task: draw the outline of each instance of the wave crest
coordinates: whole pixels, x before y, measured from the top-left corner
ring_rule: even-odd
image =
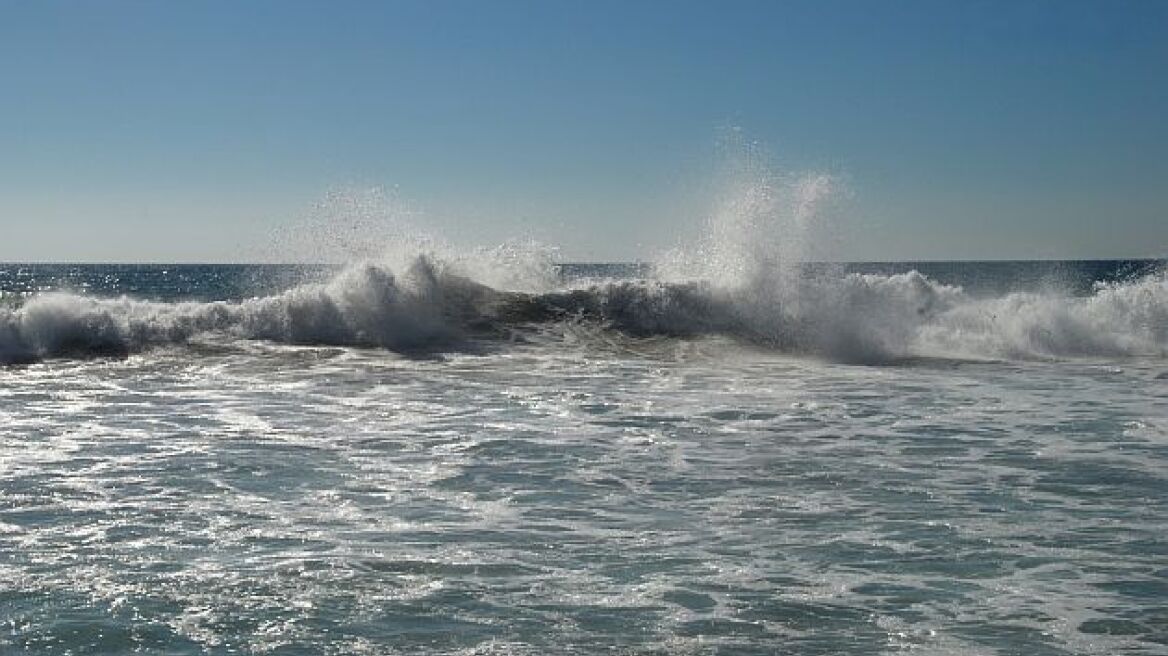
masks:
[[[698,281],[625,280],[538,294],[500,291],[461,275],[434,259],[422,256],[399,274],[384,264],[366,263],[348,268],[327,282],[302,285],[275,295],[239,301],[161,303],[128,298],[102,299],[57,292],[35,296],[18,308],[0,309],[0,363],[31,362],[46,358],[126,355],[154,346],[184,343],[199,335],[212,334],[293,344],[379,347],[403,353],[460,349],[487,338],[512,337],[531,324],[587,321],[634,337],[722,335],[781,351],[815,355],[842,362],[878,363],[916,356],[1015,358],[1164,356],[1168,349],[1168,277],[1164,272],[1123,283],[1100,284],[1089,297],[1076,297],[1047,293],[1014,293],[992,298],[972,298],[959,287],[940,284],[915,271],[896,275],[824,273],[784,278],[782,286],[769,284],[764,277],[734,288]]]
[[[917,341],[920,350],[946,354],[1014,358],[1103,356],[1108,357],[1152,356],[1163,357],[1168,351],[1168,275],[1162,272],[1131,281],[1097,284],[1091,296],[1080,298],[1040,293],[1012,293],[1001,297],[968,302],[953,308],[922,328]]]
[[[481,325],[489,316],[499,292],[453,273],[428,258],[419,256],[402,277],[377,264],[364,264],[347,269],[326,283],[299,286],[277,295],[237,302],[161,303],[128,298],[100,299],[65,293],[40,294],[17,309],[0,309],[0,363],[30,362],[50,357],[76,357],[129,354],[151,346],[182,343],[199,334],[222,333],[239,338],[268,340],[293,344],[322,344],[383,347],[400,352],[438,347],[461,338],[465,327]]]

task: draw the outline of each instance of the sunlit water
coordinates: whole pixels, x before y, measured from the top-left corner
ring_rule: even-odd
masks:
[[[454,347],[398,352],[375,346],[283,343],[216,330],[135,345],[127,353],[22,357],[0,371],[0,652],[47,654],[146,653],[165,654],[707,654],[1160,654],[1168,651],[1168,362],[1158,353],[1025,358],[904,355],[875,366],[834,361],[830,354],[790,352],[731,334],[631,335],[600,322],[563,320],[516,327],[513,336],[471,336]]]

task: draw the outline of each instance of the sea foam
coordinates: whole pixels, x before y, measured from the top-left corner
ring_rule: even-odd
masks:
[[[1168,349],[1168,276],[1162,272],[1127,281],[1101,284],[1088,297],[1046,291],[1016,292],[989,298],[970,296],[961,287],[941,284],[915,271],[893,275],[812,272],[769,287],[764,277],[742,285],[720,285],[709,281],[621,280],[540,293],[497,290],[460,273],[424,254],[400,271],[384,263],[366,262],[349,266],[325,282],[300,285],[278,294],[239,301],[193,302],[154,302],[127,297],[103,298],[58,292],[35,295],[18,307],[0,308],[0,363],[29,362],[52,357],[120,356],[208,335],[292,344],[378,347],[399,352],[462,350],[473,340],[508,339],[534,325],[587,322],[634,337],[723,335],[768,348],[855,363],[878,363],[916,356],[1011,358],[1164,356]]]

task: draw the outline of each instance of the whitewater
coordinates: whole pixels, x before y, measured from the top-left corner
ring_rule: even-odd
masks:
[[[154,302],[131,297],[107,298],[58,292],[38,294],[14,308],[0,308],[0,363],[32,362],[51,357],[138,353],[150,347],[183,344],[200,337],[261,340],[287,344],[380,347],[399,353],[487,348],[491,339],[514,341],[531,332],[546,332],[549,324],[563,326],[590,325],[627,336],[723,336],[789,353],[816,355],[843,362],[887,362],[914,356],[1029,359],[1065,356],[1163,357],[1168,349],[1168,279],[1162,271],[1134,280],[1098,283],[1087,297],[1020,291],[993,298],[970,297],[960,287],[935,283],[917,271],[891,275],[817,272],[799,275],[780,290],[766,280],[746,288],[720,288],[705,282],[665,282],[658,280],[617,280],[538,293],[497,290],[451,270],[423,254],[402,272],[371,261],[347,268],[326,282],[301,285],[271,296],[209,302]]]
[[[662,252],[650,265],[571,265],[507,249],[464,251],[419,244],[335,266],[0,265],[0,649],[23,654],[1156,654],[1168,649],[1168,282],[1163,262],[832,264],[818,258],[816,224],[833,181],[815,175],[741,184],[696,241]]]

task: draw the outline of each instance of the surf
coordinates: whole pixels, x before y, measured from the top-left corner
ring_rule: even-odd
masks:
[[[379,226],[355,247],[347,224],[338,229],[314,228],[304,234],[325,242],[322,252],[348,253],[349,263],[332,269],[306,268],[301,281],[274,292],[239,299],[169,301],[105,295],[100,288],[81,293],[64,290],[5,297],[0,305],[0,364],[30,363],[52,358],[117,357],[206,338],[266,341],[283,344],[378,348],[401,354],[434,354],[505,349],[537,330],[583,324],[633,338],[698,339],[713,335],[776,351],[857,364],[882,364],[917,357],[965,358],[1164,357],[1168,350],[1168,278],[1162,264],[1122,279],[1097,280],[1086,295],[1055,284],[988,295],[968,292],[961,284],[943,283],[913,269],[889,273],[856,271],[831,259],[838,232],[839,199],[849,194],[839,178],[826,172],[780,173],[755,151],[738,145],[729,149],[721,191],[697,234],[657,253],[649,263],[602,268],[576,265],[575,270],[601,275],[565,275],[555,250],[527,240],[490,247],[460,248],[396,221],[392,203],[376,212],[381,196],[332,201],[342,214],[355,212],[360,226]]]
[[[279,293],[236,301],[165,302],[53,292],[32,296],[19,305],[0,309],[0,362],[11,365],[52,358],[117,357],[207,336],[291,344],[380,348],[399,353],[458,351],[494,341],[500,349],[536,327],[585,323],[634,338],[663,337],[682,339],[721,336],[783,352],[811,355],[842,362],[879,363],[915,356],[1025,359],[1059,357],[1163,357],[1168,350],[1168,277],[1161,271],[1127,281],[1098,283],[1090,295],[1076,296],[1047,290],[978,297],[958,286],[939,283],[914,270],[900,274],[826,273],[812,269],[770,286],[763,277],[742,285],[717,284],[708,280],[668,280],[659,275],[564,286],[544,293],[494,288],[429,255],[418,255],[404,270],[373,261],[350,265],[325,281],[298,285]]]

